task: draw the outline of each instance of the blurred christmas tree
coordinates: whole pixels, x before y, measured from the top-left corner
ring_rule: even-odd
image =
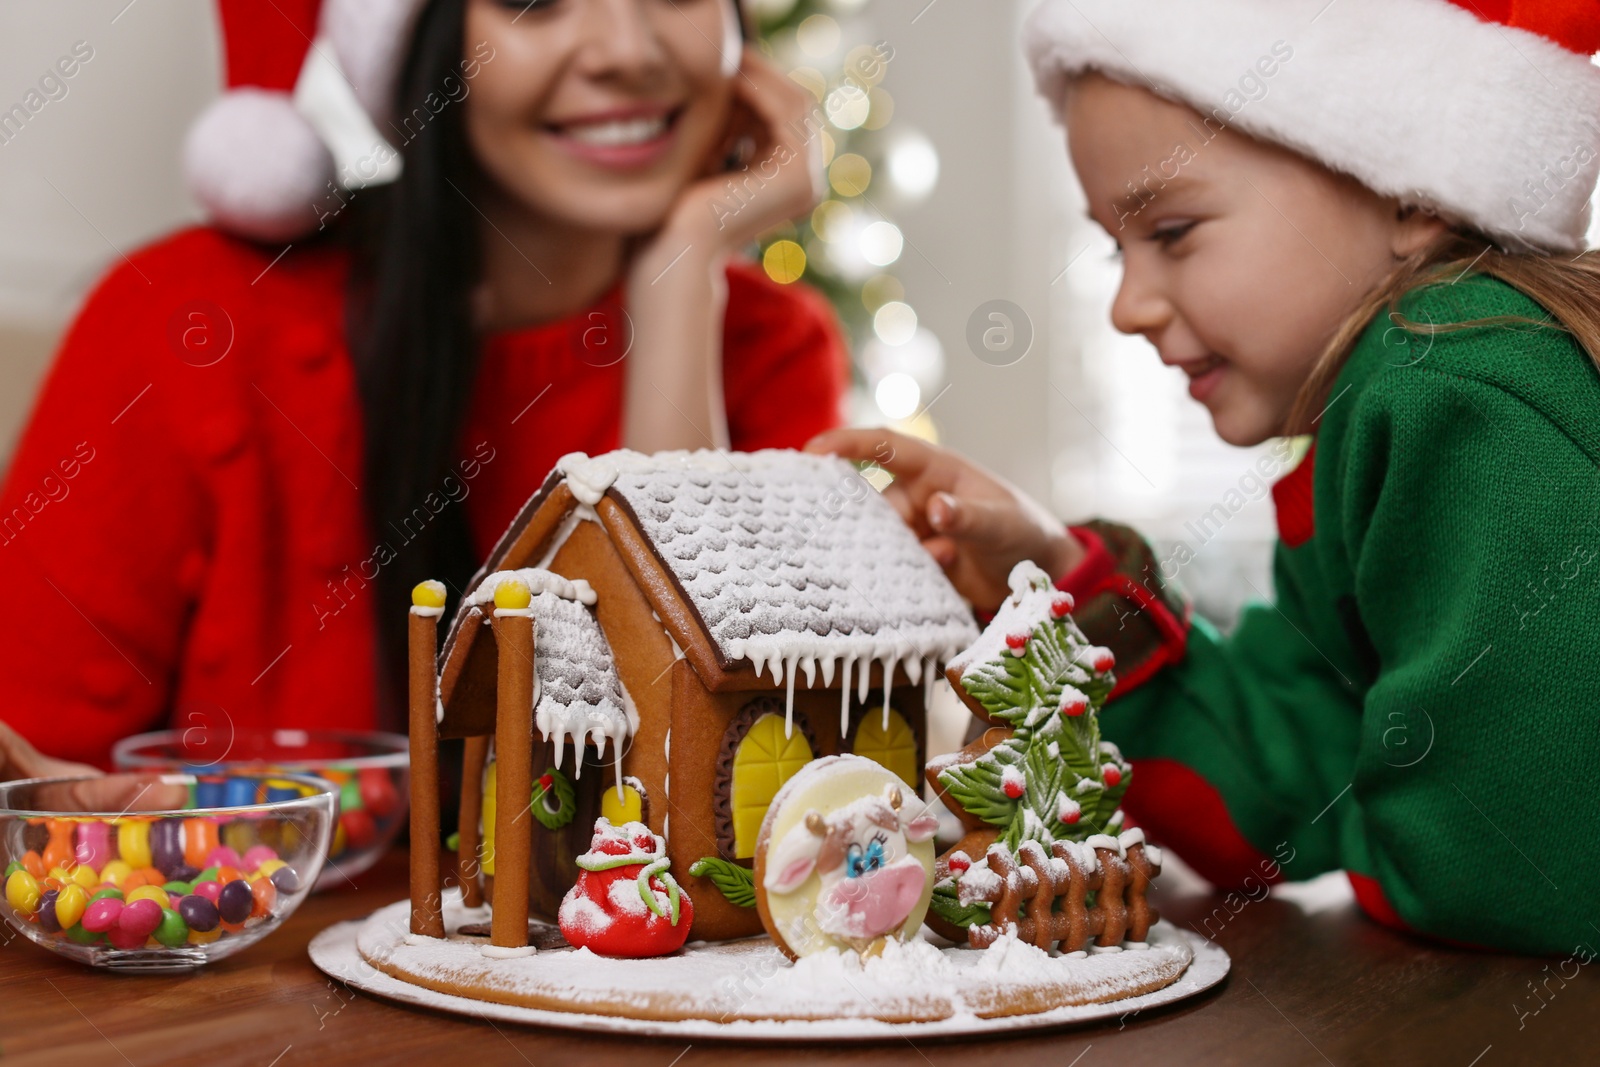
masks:
[[[896,207],[926,197],[938,179],[938,155],[925,137],[908,130],[889,131],[895,103],[884,83],[893,68],[893,46],[872,34],[866,0],[745,0],[762,49],[818,102],[814,127],[826,170],[827,195],[809,217],[773,230],[760,239],[759,258],[768,276],[785,285],[803,280],[829,297],[853,346],[856,386],[852,422],[890,422],[922,436],[933,436],[932,424],[921,410],[943,380],[943,352],[936,337],[921,326],[893,269],[907,246],[900,229],[887,214]]]

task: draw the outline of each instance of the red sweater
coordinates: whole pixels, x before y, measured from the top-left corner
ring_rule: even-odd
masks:
[[[407,531],[370,532],[362,501],[362,429],[355,374],[344,336],[346,253],[333,244],[298,246],[274,264],[275,251],[195,228],[146,249],[113,270],[94,291],[62,344],[0,493],[0,583],[11,605],[0,661],[7,688],[0,715],[47,754],[105,765],[116,738],[164,726],[224,730],[252,726],[373,728],[377,720],[374,572],[381,544],[403,547]],[[456,478],[443,482],[416,522],[459,499],[484,554],[560,455],[570,451],[604,452],[620,445],[625,360],[600,368],[582,360],[582,332],[597,321],[588,313],[488,339]],[[846,363],[831,310],[817,294],[798,286],[778,287],[749,264],[730,265],[723,356],[725,397],[734,448],[795,446],[837,423]]]

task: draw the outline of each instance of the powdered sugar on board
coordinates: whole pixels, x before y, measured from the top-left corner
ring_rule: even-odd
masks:
[[[1228,973],[1228,955],[1208,941],[1163,923],[1153,929],[1146,949],[1073,959],[1046,957],[1027,944],[1010,943],[982,952],[916,943],[864,965],[829,954],[790,965],[764,937],[715,945],[693,944],[682,954],[654,960],[607,960],[583,951],[544,949],[537,956],[511,961],[485,960],[475,940],[421,941],[405,937],[407,906],[403,900],[360,922],[339,924],[320,934],[310,947],[313,961],[328,974],[374,994],[423,1007],[491,1019],[572,1029],[705,1039],[811,1041],[845,1038],[888,1039],[1001,1033],[1111,1019],[1174,1002],[1212,987]],[[983,1000],[1004,999],[1015,985],[1031,989],[1041,977],[1067,980],[1083,991],[1097,988],[1109,993],[1132,982],[1140,968],[1168,967],[1187,964],[1176,981],[1151,993],[1015,1016],[980,1018],[964,1001],[963,988],[981,991]],[[859,1016],[864,999],[874,999],[888,1014],[913,1003],[922,1007],[941,995],[950,1002],[950,1013],[933,1021],[892,1023]],[[639,1017],[661,989],[687,996],[701,1017],[670,1020]],[[544,989],[605,1003],[589,1011],[534,1008],[511,1002]],[[476,1000],[402,980],[375,968],[368,959],[444,985],[481,982]],[[447,927],[483,920],[481,911],[463,911],[455,893],[446,898]],[[754,1018],[762,1007],[793,1012],[797,1005],[811,1018]],[[717,1021],[730,1009],[730,1022]]]

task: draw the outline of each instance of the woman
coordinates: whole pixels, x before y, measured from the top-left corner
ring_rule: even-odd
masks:
[[[0,496],[0,571],[17,621],[0,652],[11,693],[3,717],[48,755],[104,764],[116,738],[162,725],[226,731],[255,725],[369,728],[395,722],[406,588],[426,576],[460,587],[560,454],[575,450],[795,446],[836,422],[844,359],[828,309],[814,293],[777,286],[731,256],[758,233],[808,208],[818,193],[809,97],[738,41],[738,12],[730,0],[367,0],[328,0],[323,31],[352,9],[386,11],[408,31],[387,117],[405,165],[399,182],[307,210],[331,226],[311,237],[258,245],[210,227],[183,232],[120,263],[90,297],[57,357]],[[227,1],[230,77],[248,69],[253,41],[235,33],[254,5]],[[729,155],[756,165],[730,200]]]

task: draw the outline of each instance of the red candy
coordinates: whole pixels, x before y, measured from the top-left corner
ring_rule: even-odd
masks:
[[[125,905],[122,909],[117,921],[117,928],[131,938],[136,937],[140,944],[151,935],[160,924],[162,917],[162,907],[154,900],[144,898]]]
[[[383,768],[363,768],[358,773],[358,786],[364,808],[377,818],[381,819],[394,812],[401,804],[401,797],[393,782],[390,772]]]
[[[340,824],[344,829],[349,849],[364,849],[373,844],[377,836],[377,829],[372,817],[367,811],[360,809],[343,812],[340,816]]]
[[[1106,764],[1103,768],[1103,778],[1107,787],[1114,787],[1120,784],[1122,780],[1122,772],[1118,767],[1112,764]]]
[[[90,903],[84,913],[80,923],[84,929],[93,933],[105,933],[117,927],[121,912],[125,909],[122,901],[113,897],[107,897]]]
[[[1052,599],[1050,609],[1053,617],[1059,619],[1070,613],[1075,606],[1073,597],[1066,593],[1058,593]]]
[[[1014,655],[1021,656],[1025,651],[1031,635],[1027,633],[1012,633],[1006,635],[1005,640],[1007,646]]]

